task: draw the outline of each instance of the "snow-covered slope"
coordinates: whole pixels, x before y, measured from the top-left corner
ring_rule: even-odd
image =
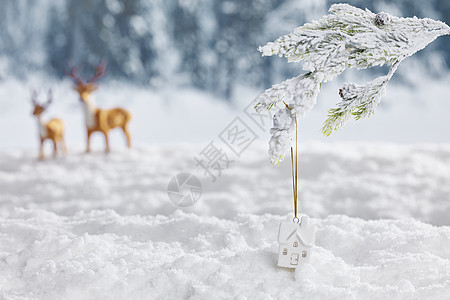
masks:
[[[230,219],[240,213],[288,215],[292,208],[292,192],[289,162],[274,168],[268,161],[265,143],[261,141],[250,146],[240,159],[229,155],[234,161],[215,183],[197,167],[193,159],[206,145],[173,145],[125,150],[116,150],[106,156],[99,152],[88,155],[76,150],[66,156],[40,162],[36,161],[36,152],[2,150],[0,157],[0,216],[6,216],[15,207],[42,209],[69,216],[81,210],[112,209],[122,215],[142,215],[169,214],[177,210],[167,196],[167,186],[171,178],[179,172],[189,172],[200,176],[203,186],[203,193],[198,203],[186,211],[201,215],[210,215]],[[450,225],[450,146],[445,144],[437,145],[402,145],[375,143],[309,143],[301,145],[299,164],[299,188],[300,210],[314,217],[325,217],[330,214],[343,214],[367,219],[388,218],[415,218],[435,225]]]
[[[193,159],[205,145],[176,145],[116,150],[109,155],[97,152],[88,155],[74,149],[66,156],[37,163],[35,152],[1,150],[0,155],[0,298],[11,299],[257,299],[288,298],[319,299],[445,299],[450,293],[450,227],[425,224],[449,225],[450,203],[450,145],[403,145],[366,143],[352,144],[307,143],[302,145],[300,153],[300,211],[310,215],[317,227],[317,246],[309,264],[294,271],[276,267],[278,222],[291,218],[292,201],[289,163],[276,168],[268,164],[265,142],[254,143],[214,184],[195,167]],[[169,180],[181,170],[200,175],[204,193],[194,206],[181,211],[170,202],[166,191]]]
[[[435,227],[413,220],[391,221],[385,220],[369,221],[337,215],[313,220],[318,227],[316,248],[310,263],[293,271],[276,267],[277,248],[276,237],[278,225],[283,218],[278,216],[242,214],[230,220],[187,214],[180,211],[168,216],[144,217],[123,217],[111,210],[77,214],[71,217],[62,217],[46,211],[15,210],[9,218],[0,220],[0,295],[7,299],[131,299],[285,299],[289,298],[316,299],[379,299],[387,297],[394,299],[446,299],[450,293],[450,227]]]

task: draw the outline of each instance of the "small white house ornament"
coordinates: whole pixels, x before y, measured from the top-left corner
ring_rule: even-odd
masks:
[[[280,224],[278,238],[279,246],[278,267],[295,268],[305,262],[309,262],[315,240],[316,227],[310,222],[310,218],[307,216],[302,216],[299,223],[291,222],[283,222]]]

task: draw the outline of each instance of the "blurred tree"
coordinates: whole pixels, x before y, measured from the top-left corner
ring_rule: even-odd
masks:
[[[82,64],[89,67],[95,66],[101,59],[106,59],[108,63],[108,72],[112,75],[118,77],[124,77],[143,82],[154,73],[152,66],[154,59],[154,50],[152,46],[152,36],[144,19],[145,11],[139,1],[95,0],[80,0],[78,1],[67,1],[62,8],[52,7],[50,17],[47,39],[47,51],[51,65],[61,74],[66,67],[68,62],[75,64]]]
[[[9,65],[8,71],[23,78],[27,71],[34,69],[43,64],[46,57],[43,50],[43,42],[41,39],[42,25],[42,18],[46,17],[39,8],[39,4],[37,1],[17,0],[5,0],[1,2],[0,17],[0,28],[2,29],[0,33],[0,59],[3,58],[7,65]]]
[[[239,76],[243,76],[249,84],[255,84],[255,74],[262,74],[261,70],[264,66],[259,61],[260,55],[255,50],[258,46],[258,37],[263,34],[261,25],[263,24],[265,15],[272,9],[273,5],[272,0],[257,0],[251,1],[229,0],[228,1],[216,2],[215,12],[219,30],[216,36],[215,44],[215,48],[218,54],[218,61],[215,74],[216,75],[217,89],[219,93],[229,99],[232,94],[232,90],[236,83],[243,79]]]
[[[72,46],[68,41],[69,29],[67,26],[68,22],[61,6],[53,6],[50,8],[49,19],[49,24],[46,35],[46,49],[48,57],[48,61],[52,67],[56,70],[58,75],[63,76],[66,66],[67,54],[70,50]]]
[[[93,0],[63,1],[2,0],[0,12],[0,74],[14,74],[21,77],[31,69],[47,70],[49,65],[54,73],[63,76],[68,62],[84,65],[87,72],[102,59],[108,60],[108,78],[114,77],[157,86],[168,84],[187,84],[210,91],[227,98],[232,96],[234,87],[239,83],[266,88],[274,83],[298,74],[299,65],[286,65],[274,57],[261,59],[256,49],[258,45],[288,32],[295,27],[325,14],[328,7],[339,0],[183,0]],[[350,4],[360,7],[366,7],[376,12],[382,10],[393,10],[393,14],[400,12],[405,16],[429,17],[449,22],[450,2],[442,0],[419,1],[415,0],[382,1],[348,0]],[[450,39],[442,39],[424,51],[436,53],[434,66],[439,65],[439,58],[445,57],[450,62]]]
[[[178,1],[178,3],[172,8],[171,17],[174,23],[173,32],[173,39],[180,54],[180,71],[189,74],[192,82],[196,87],[205,88],[205,85],[202,76],[202,63],[201,50],[203,45],[201,43],[201,30],[198,19],[200,14],[198,3],[191,1]]]

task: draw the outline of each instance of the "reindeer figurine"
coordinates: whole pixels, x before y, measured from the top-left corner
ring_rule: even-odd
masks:
[[[106,64],[103,62],[96,67],[95,75],[86,83],[78,76],[76,68],[72,68],[70,75],[76,85],[72,88],[79,93],[80,99],[83,103],[85,116],[85,120],[87,132],[87,143],[86,152],[90,152],[90,138],[92,133],[97,132],[103,133],[106,145],[105,151],[107,154],[110,150],[108,134],[109,130],[117,127],[121,128],[126,138],[128,147],[131,147],[130,135],[127,126],[131,118],[131,114],[126,110],[122,108],[102,109],[97,108],[91,96],[91,94],[99,88],[94,82],[104,75],[106,67]]]
[[[39,133],[40,139],[39,160],[44,160],[44,153],[43,149],[44,141],[48,139],[53,142],[54,149],[53,156],[56,157],[58,151],[58,147],[62,147],[63,151],[66,152],[66,148],[64,140],[64,126],[63,122],[59,119],[55,118],[47,122],[43,121],[41,116],[44,111],[48,108],[52,101],[52,92],[53,91],[49,90],[48,95],[48,99],[45,104],[41,104],[37,103],[38,93],[35,89],[32,92],[31,100],[34,107],[33,111],[33,115],[37,118],[38,122]]]

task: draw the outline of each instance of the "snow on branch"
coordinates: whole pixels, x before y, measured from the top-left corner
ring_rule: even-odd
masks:
[[[332,132],[345,124],[348,119],[352,116],[357,120],[371,116],[380,102],[381,97],[385,95],[385,88],[387,84],[396,70],[400,61],[393,64],[388,74],[384,76],[379,77],[363,86],[358,85],[354,83],[345,83],[343,87],[339,90],[339,94],[342,99],[337,105],[337,108],[330,109],[327,120],[325,121],[321,131],[324,135],[329,136]]]
[[[366,69],[374,66],[391,65],[389,73],[362,86],[347,82],[339,93],[343,100],[337,104],[337,108],[331,109],[322,129],[323,134],[327,135],[343,125],[351,116],[357,120],[372,115],[385,91],[386,86],[402,60],[422,49],[439,36],[450,34],[450,27],[444,23],[430,19],[406,18],[395,17],[382,12],[377,14],[345,4],[333,4],[330,9],[331,14],[324,16],[321,20],[306,24],[297,28],[291,33],[281,37],[259,48],[263,56],[276,55],[287,58],[288,62],[304,61],[303,68],[306,73],[273,86],[262,93],[255,99],[254,106],[257,111],[274,109],[278,112],[285,109],[283,101],[292,109],[290,118],[303,115],[314,107],[322,83],[331,80],[348,68]],[[292,144],[294,132],[288,127],[280,127],[280,123],[274,119],[274,126],[271,131],[272,136],[269,147],[272,164],[280,161]]]

